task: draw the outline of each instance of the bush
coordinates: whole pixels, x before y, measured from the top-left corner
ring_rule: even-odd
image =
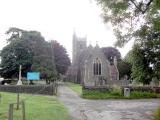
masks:
[[[141,98],[158,98],[158,94],[154,93],[146,92],[141,92],[133,91],[135,92],[131,92],[130,98],[136,99]]]

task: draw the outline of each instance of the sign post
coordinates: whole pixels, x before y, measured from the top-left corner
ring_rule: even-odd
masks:
[[[40,78],[40,73],[38,72],[28,72],[27,74],[27,78],[28,82],[30,80],[39,80]]]

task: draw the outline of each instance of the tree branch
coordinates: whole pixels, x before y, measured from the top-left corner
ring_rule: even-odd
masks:
[[[146,5],[146,9],[142,11],[142,15],[143,14],[146,12],[153,1],[154,0],[150,0]]]
[[[137,5],[134,1],[135,0],[130,0],[138,10],[142,12],[143,15],[145,12],[146,12],[153,1],[154,0],[150,0],[145,6],[145,9],[143,11],[142,8]]]
[[[135,0],[130,0],[138,10],[142,11],[142,9],[133,1]]]

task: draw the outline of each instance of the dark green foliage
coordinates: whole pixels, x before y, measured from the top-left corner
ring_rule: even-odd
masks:
[[[130,63],[126,62],[123,60],[119,60],[118,63],[117,68],[118,66],[119,74],[120,79],[121,78],[125,76],[126,74],[128,78],[126,79],[130,79],[131,75],[131,67],[132,67]]]
[[[102,50],[106,57],[110,62],[112,65],[113,63],[114,57],[118,58],[116,59],[119,60],[121,59],[121,54],[118,49],[117,49],[113,47],[103,47]]]
[[[1,52],[1,61],[2,59],[1,66],[1,75],[6,78],[8,78],[18,76],[19,66],[20,65],[24,66],[23,67],[22,70],[22,74],[23,76],[26,75],[26,71],[29,71],[32,63],[32,54],[30,50],[26,45],[24,41],[18,38],[12,41],[5,47],[3,49]]]
[[[53,49],[54,55],[54,59],[57,72],[61,74],[65,74],[67,70],[70,65],[70,60],[67,53],[66,49],[56,41],[51,41],[51,43],[50,43]]]
[[[159,66],[160,56],[159,57],[160,52],[156,47],[156,45],[154,45],[152,46],[154,40],[150,41],[152,42],[146,42],[144,41],[141,46],[140,44],[134,45],[134,46],[131,52],[130,57],[130,61],[132,65],[132,78],[133,78],[138,81],[144,84],[149,84],[152,79],[154,79],[159,80],[160,78],[160,70]]]
[[[15,28],[11,28],[6,32],[9,37],[8,41],[8,45],[6,47],[5,46],[1,52],[1,57],[2,61],[1,66],[1,75],[6,78],[17,77],[18,77],[19,65],[22,65],[22,76],[26,77],[26,73],[29,71],[37,71],[41,73],[41,77],[44,78],[52,78],[54,77],[56,73],[54,64],[54,60],[52,56],[54,56],[52,51],[53,51],[50,44],[44,40],[44,39],[39,32],[35,31],[26,31],[21,29]]]
[[[121,78],[125,76],[126,74],[128,76],[128,80],[130,78],[131,70],[131,64],[129,64],[129,63],[124,61],[124,60],[121,59],[121,54],[118,49],[117,49],[113,47],[103,47],[102,50],[104,53],[107,59],[110,61],[111,65],[113,65],[114,59],[114,57],[116,57],[118,62],[118,65],[117,65],[119,72],[119,77]]]
[[[151,74],[152,74],[152,70],[149,66],[150,63],[149,62],[145,56],[144,58],[144,51],[139,48],[139,46],[134,46],[132,56],[132,77],[139,82],[140,82],[144,84],[149,84],[152,79]]]

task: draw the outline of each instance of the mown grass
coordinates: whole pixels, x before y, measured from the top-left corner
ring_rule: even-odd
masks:
[[[159,108],[156,113],[155,118],[155,120],[160,120],[160,108]]]
[[[92,91],[85,91],[83,90],[82,98],[89,99],[117,99],[121,98],[121,96],[119,92],[112,92],[108,93],[110,92],[106,92]]]
[[[68,111],[65,107],[64,105],[57,101],[55,97],[51,96],[44,96],[34,95],[34,96],[26,94],[20,94],[20,100],[23,100],[24,98],[26,110],[26,120],[70,120],[70,115],[69,117]],[[9,104],[12,103],[16,103],[17,94],[11,93],[7,93],[3,92],[1,93],[0,110],[0,120],[8,120],[7,118],[8,114]],[[14,120],[22,120],[21,109],[20,107],[20,110],[16,110],[16,106],[15,104],[14,111]]]
[[[82,86],[79,84],[72,83],[68,83],[69,87],[75,92],[80,95],[82,94]]]

